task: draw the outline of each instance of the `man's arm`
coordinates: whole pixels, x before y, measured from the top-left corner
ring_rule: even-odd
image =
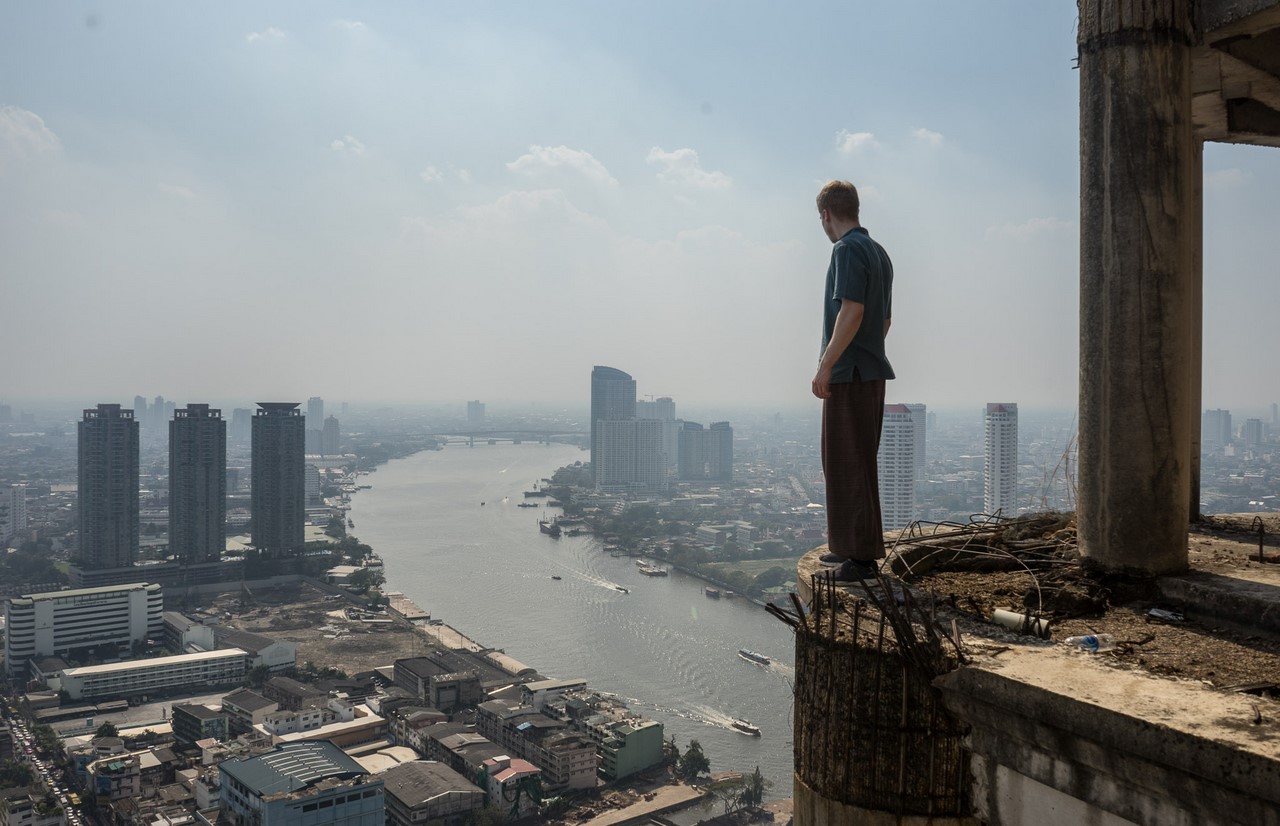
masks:
[[[817,372],[812,382],[812,392],[817,398],[824,399],[829,398],[832,371],[837,361],[853,340],[861,324],[865,309],[864,304],[848,299],[842,299],[830,340],[822,355]]]

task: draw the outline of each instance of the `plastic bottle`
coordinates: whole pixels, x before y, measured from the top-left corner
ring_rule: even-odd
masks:
[[[1068,645],[1075,646],[1089,653],[1098,653],[1113,650],[1116,646],[1115,640],[1111,635],[1103,633],[1068,637],[1063,641]]]

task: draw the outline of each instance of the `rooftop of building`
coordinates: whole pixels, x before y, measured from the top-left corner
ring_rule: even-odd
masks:
[[[172,712],[176,713],[180,711],[184,713],[202,720],[211,720],[224,716],[223,711],[201,704],[175,704],[172,708]]]
[[[222,626],[215,626],[214,630],[215,638],[220,646],[225,645],[241,649],[256,655],[257,653],[278,643],[279,641],[264,635],[251,632],[238,630]]]
[[[128,671],[140,668],[159,668],[187,663],[225,659],[248,656],[246,652],[235,648],[144,659],[129,660],[116,663],[68,668],[61,672],[65,677],[88,677]]]
[[[250,712],[254,712],[271,707],[276,707],[278,704],[247,688],[234,691],[223,698],[224,703],[228,702],[240,709]]]
[[[222,772],[233,778],[260,796],[264,796],[307,788],[326,778],[351,779],[365,774],[364,769],[353,759],[329,741],[312,741],[299,743],[289,743],[278,746],[275,751],[256,757],[244,759],[234,757],[221,763]]]
[[[106,595],[111,595],[146,589],[155,590],[160,590],[162,586],[152,583],[139,582],[118,585],[64,590],[22,595],[11,598],[11,602],[17,603],[26,601],[30,603],[62,600],[89,596]]]
[[[416,807],[427,803],[438,796],[452,792],[481,792],[476,787],[460,774],[440,762],[420,760],[401,764],[378,775],[383,780],[387,794],[394,796],[407,807]]]

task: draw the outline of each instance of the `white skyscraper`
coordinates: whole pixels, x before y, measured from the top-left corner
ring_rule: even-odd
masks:
[[[673,468],[677,465],[678,453],[678,441],[681,428],[681,423],[676,420],[674,400],[669,397],[662,397],[652,401],[636,400],[636,418],[663,421],[663,448],[668,466]]]
[[[915,463],[915,480],[917,484],[925,480],[926,473],[925,469],[926,463],[926,435],[927,413],[926,405],[922,403],[909,403],[904,406],[911,412],[914,427]]]
[[[896,530],[904,528],[915,518],[915,485],[917,430],[916,419],[920,420],[921,431],[924,417],[923,408],[918,415],[911,409],[922,405],[885,404],[882,432],[878,453],[879,484],[883,526],[884,530]]]
[[[15,545],[21,544],[17,541],[20,535],[25,534],[28,524],[26,505],[26,486],[17,484],[6,487],[0,487],[0,550],[12,542]]]
[[[1007,517],[1017,515],[1017,478],[1018,422],[1017,405],[1012,403],[990,403],[986,405],[985,418],[986,441],[984,471],[984,512],[994,514],[998,511]]]

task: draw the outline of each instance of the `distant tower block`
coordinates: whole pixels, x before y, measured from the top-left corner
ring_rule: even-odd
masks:
[[[899,530],[908,526],[915,517],[915,487],[917,418],[923,420],[923,410],[917,416],[907,404],[885,404],[882,433],[877,459],[883,528],[887,530]]]
[[[226,542],[226,426],[219,409],[212,409],[206,404],[189,404],[186,408],[177,409],[169,425],[170,489],[170,549],[185,565],[219,561]]]
[[[79,555],[80,566],[87,569],[120,568],[132,565],[136,560],[139,541],[139,427],[132,410],[123,410],[119,404],[100,404],[94,409],[86,409],[78,426],[78,477]]]
[[[598,460],[600,432],[599,423],[603,421],[622,421],[634,419],[636,415],[636,381],[628,374],[615,368],[604,366],[594,366],[591,376],[591,403],[590,416],[591,444],[590,448],[593,479],[600,483]]]
[[[984,511],[989,514],[1000,512],[1007,517],[1016,516],[1017,512],[1018,417],[1017,405],[1012,403],[991,403],[986,406],[985,416]]]
[[[467,403],[467,420],[469,425],[476,426],[483,425],[485,421],[485,404],[478,400],[474,400]]]
[[[252,543],[259,551],[274,557],[291,555],[301,549],[304,543],[305,523],[305,473],[304,468],[305,420],[298,408],[300,403],[258,402],[259,409],[252,420]]]

